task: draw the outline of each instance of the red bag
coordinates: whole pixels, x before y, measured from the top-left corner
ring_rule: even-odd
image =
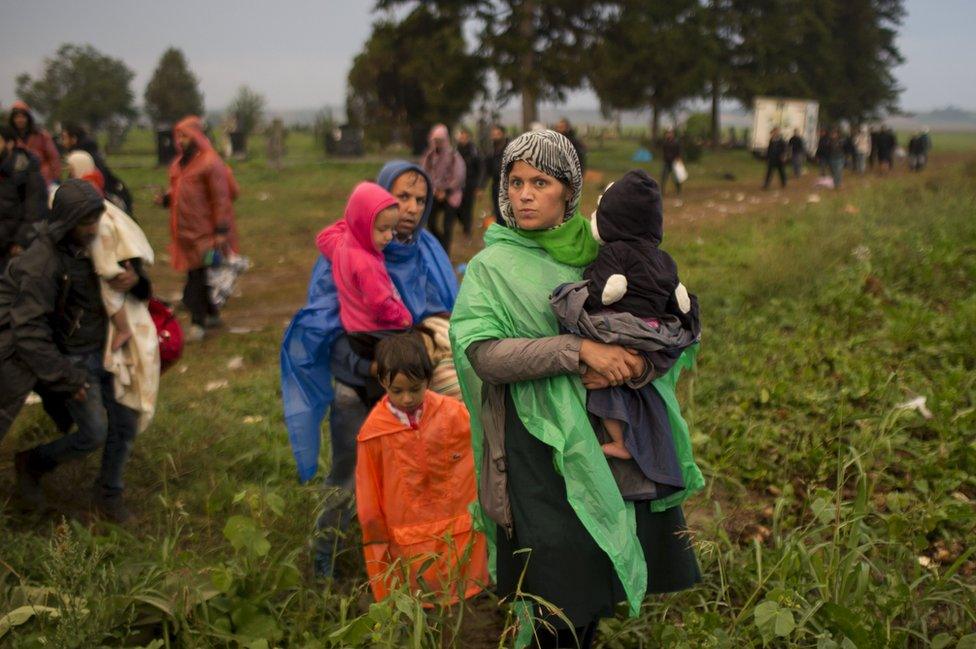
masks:
[[[179,359],[183,351],[184,341],[183,331],[173,311],[163,302],[152,296],[148,302],[148,310],[157,330],[161,364],[161,371],[165,371]]]

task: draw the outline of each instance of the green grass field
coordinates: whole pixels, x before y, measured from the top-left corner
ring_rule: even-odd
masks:
[[[691,177],[680,203],[668,196],[665,246],[701,303],[704,331],[699,367],[682,382],[680,397],[709,486],[686,506],[705,581],[692,591],[647,599],[639,617],[604,621],[598,647],[620,649],[641,647],[976,648],[976,294],[976,136],[937,134],[931,168],[922,174],[856,178],[837,194],[815,190],[811,173],[784,191],[758,192],[763,167],[744,152],[719,151],[688,167]],[[467,611],[422,611],[422,596],[399,592],[384,603],[370,605],[357,548],[341,558],[341,579],[324,585],[310,579],[308,546],[322,489],[297,483],[281,412],[277,359],[283,326],[303,301],[317,230],[339,217],[353,183],[374,176],[386,155],[352,161],[324,159],[307,135],[292,134],[283,172],[267,169],[256,137],[253,159],[233,165],[244,193],[236,205],[245,253],[256,263],[224,314],[230,330],[193,348],[162,380],[159,414],[139,440],[127,472],[128,499],[137,519],[121,528],[91,517],[87,498],[97,459],[59,469],[46,485],[57,513],[26,517],[5,501],[12,488],[12,453],[55,434],[37,406],[29,407],[0,447],[0,647],[512,647],[505,619],[489,596]],[[166,171],[154,167],[149,135],[137,132],[111,161],[137,198],[136,215],[162,257],[168,238],[168,213],[151,205],[152,188],[165,184]],[[600,185],[630,168],[635,142],[609,142],[592,150],[583,213],[593,209]],[[163,298],[180,288],[180,279],[161,261],[152,274]],[[899,405],[924,396],[931,418]],[[477,240],[453,255],[460,262],[478,249]],[[226,367],[237,356],[244,360],[241,370]]]

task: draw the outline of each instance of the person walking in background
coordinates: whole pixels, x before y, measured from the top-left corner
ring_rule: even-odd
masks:
[[[662,153],[663,163],[662,176],[660,186],[662,197],[664,194],[669,176],[673,176],[676,189],[676,193],[680,196],[681,190],[681,183],[678,178],[674,173],[674,166],[676,162],[682,158],[682,148],[680,142],[676,137],[673,129],[667,129],[662,145]]]
[[[47,194],[45,182],[40,170],[40,166],[35,156],[17,142],[16,132],[10,126],[0,125],[0,274],[4,271],[9,260],[25,250],[33,237],[34,225],[44,220],[47,214]]]
[[[104,181],[104,191],[106,199],[113,203],[131,217],[133,204],[132,196],[125,184],[111,171],[100,151],[97,143],[82,126],[73,122],[64,122],[61,127],[60,142],[66,154],[80,150],[89,154],[98,170],[101,174]]]
[[[873,170],[878,162],[879,138],[879,130],[873,125],[869,130],[870,150],[868,160],[868,165],[869,169]]]
[[[849,129],[841,132],[842,140],[842,146],[845,160],[844,164],[845,168],[854,169],[856,168],[856,150],[853,131]]]
[[[495,223],[505,225],[500,213],[498,192],[501,173],[501,161],[508,141],[504,127],[500,124],[494,124],[491,129],[490,135],[491,149],[485,153],[485,173],[482,183],[489,183],[489,189],[491,197],[492,213]]]
[[[914,165],[913,170],[918,171],[923,170],[927,164],[928,155],[931,148],[931,140],[928,127],[924,127],[914,138],[915,142]],[[910,160],[911,162],[912,147],[910,142],[909,149]]]
[[[867,159],[871,152],[871,140],[870,135],[866,126],[862,125],[858,130],[854,140],[855,155],[854,162],[855,160],[854,168],[857,173],[864,174]]]
[[[792,166],[795,178],[799,178],[802,175],[804,163],[806,158],[805,141],[798,129],[794,129],[793,135],[788,142]]]
[[[786,180],[785,161],[787,149],[787,144],[783,137],[779,128],[775,126],[771,133],[769,142],[767,148],[766,156],[767,166],[763,189],[768,189],[774,171],[778,172],[782,189],[786,187]]]
[[[47,184],[57,181],[61,174],[61,165],[60,154],[50,134],[46,131],[37,126],[35,118],[29,106],[24,101],[16,101],[11,105],[9,124],[15,131],[17,143],[24,148],[30,150],[38,159],[42,176]]]
[[[462,126],[457,130],[457,150],[464,161],[465,167],[465,180],[462,198],[459,208],[459,216],[464,234],[469,241],[472,233],[473,213],[477,189],[481,183],[482,173],[482,157],[476,145],[472,140],[471,133],[467,128]]]
[[[826,128],[821,128],[819,132],[818,144],[815,154],[819,169],[819,174],[821,178],[829,177],[830,173],[830,136]]]
[[[203,131],[201,121],[196,117],[186,117],[173,128],[177,155],[169,167],[170,185],[168,192],[156,201],[170,208],[171,256],[173,269],[188,273],[183,294],[183,302],[191,314],[191,326],[186,338],[189,343],[203,340],[206,329],[222,325],[217,306],[212,303],[207,278],[207,269],[220,258],[238,249],[232,202],[236,189],[236,183]]]
[[[879,170],[883,173],[889,172],[893,166],[894,153],[897,146],[897,139],[894,133],[888,125],[884,125],[881,130],[878,136],[878,164]]]
[[[828,158],[834,189],[840,189],[841,187],[843,170],[845,165],[845,146],[844,139],[839,128],[835,127],[830,132],[828,143]]]
[[[555,126],[554,130],[568,139],[575,150],[580,163],[580,166],[585,176],[587,151],[586,147],[580,140],[577,135],[575,130],[571,125],[569,121],[566,117],[562,117],[558,121]]]
[[[439,123],[431,129],[428,139],[428,147],[421,158],[420,165],[433,183],[434,201],[430,217],[429,228],[449,256],[455,223],[458,219],[460,206],[462,202],[466,176],[464,159],[451,144],[449,132],[445,125]]]

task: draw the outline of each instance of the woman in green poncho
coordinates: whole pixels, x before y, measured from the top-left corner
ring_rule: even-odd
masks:
[[[579,161],[570,142],[552,130],[525,133],[506,147],[498,200],[508,228],[493,225],[486,233],[486,248],[469,263],[451,322],[452,343],[465,401],[471,413],[473,443],[479,480],[477,519],[493,544],[492,563],[500,597],[529,593],[557,606],[568,621],[535,608],[535,615],[546,621],[535,628],[536,647],[590,647],[600,618],[613,615],[616,604],[627,600],[631,614],[636,614],[645,593],[674,591],[690,587],[701,578],[687,534],[680,503],[704,483],[691,455],[687,429],[673,397],[679,371],[691,364],[695,348],[689,349],[669,373],[653,382],[667,406],[686,489],[662,502],[624,502],[585,410],[585,388],[599,388],[640,378],[649,369],[641,357],[622,348],[561,334],[548,302],[549,293],[561,283],[576,281],[598,251],[587,221],[578,212],[582,183]]]

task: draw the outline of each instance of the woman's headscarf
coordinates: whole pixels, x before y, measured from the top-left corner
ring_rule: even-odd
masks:
[[[503,155],[499,188],[499,205],[502,217],[509,227],[517,227],[515,216],[508,195],[508,176],[512,166],[517,161],[523,161],[535,168],[567,185],[573,193],[568,202],[563,220],[568,221],[578,210],[581,198],[583,182],[580,163],[575,149],[566,137],[552,130],[539,130],[524,133],[509,143]]]

